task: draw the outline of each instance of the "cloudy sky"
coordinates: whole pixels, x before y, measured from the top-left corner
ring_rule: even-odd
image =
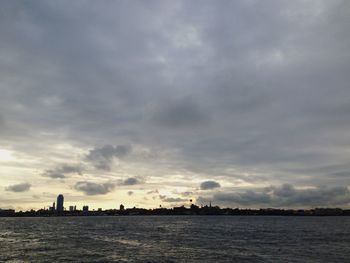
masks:
[[[6,0],[1,3],[0,14],[0,208],[28,209],[49,206],[60,192],[64,194],[66,205],[114,208],[122,203],[128,207],[170,207],[189,203],[190,198],[199,205],[210,202],[216,205],[232,207],[308,207],[327,206],[350,207],[350,199],[350,2],[337,0],[199,1],[24,1]]]

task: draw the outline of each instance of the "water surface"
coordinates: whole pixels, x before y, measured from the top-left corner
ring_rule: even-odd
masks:
[[[0,218],[0,261],[19,262],[160,262],[350,262],[350,217],[296,217],[198,216],[121,216],[119,217],[63,217],[41,218]]]

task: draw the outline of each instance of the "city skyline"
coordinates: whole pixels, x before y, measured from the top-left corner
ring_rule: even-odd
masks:
[[[57,197],[57,203],[53,202],[52,206],[46,207],[36,210],[33,209],[25,211],[16,211],[13,209],[0,209],[0,217],[34,217],[69,216],[67,217],[76,216],[139,216],[151,215],[156,216],[187,215],[189,216],[194,215],[209,216],[207,215],[217,216],[221,215],[230,216],[350,216],[350,209],[343,209],[335,207],[319,207],[308,209],[273,208],[235,208],[227,207],[223,208],[216,205],[212,205],[211,201],[205,205],[201,204],[200,206],[193,203],[191,198],[189,201],[190,203],[189,207],[184,205],[167,208],[160,206],[156,208],[151,208],[147,209],[142,207],[126,207],[122,204],[118,205],[118,208],[112,207],[105,209],[100,208],[96,209],[89,209],[89,205],[83,205],[80,210],[76,205],[70,205],[69,208],[64,206],[64,197],[61,193]]]
[[[21,210],[39,209],[52,204],[60,192],[65,198],[66,207],[88,205],[91,209],[115,207],[119,202],[128,207],[143,207],[147,208],[180,206],[192,200],[197,205],[213,203],[223,207],[276,208],[350,207],[350,87],[350,35],[348,31],[350,2],[341,0],[289,1],[269,0],[205,1],[107,1],[102,3],[93,1],[6,1],[1,2],[0,32],[0,207]]]

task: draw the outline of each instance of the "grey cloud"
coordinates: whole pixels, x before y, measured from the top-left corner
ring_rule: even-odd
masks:
[[[202,182],[200,185],[200,189],[203,190],[209,190],[217,188],[220,188],[221,186],[218,182],[214,181],[204,181],[206,182]]]
[[[114,158],[128,158],[131,148],[114,146],[113,142],[129,142],[175,154],[159,155],[158,170],[154,177],[163,177],[166,169],[173,169],[175,173],[189,171],[203,180],[209,176],[223,176],[231,180],[242,180],[253,185],[257,182],[276,184],[287,182],[295,187],[322,184],[332,187],[349,185],[348,168],[331,166],[348,162],[350,118],[349,59],[350,34],[348,28],[350,21],[348,1],[318,0],[316,9],[314,1],[211,1],[203,0],[201,4],[191,1],[153,1],[146,4],[136,1],[121,4],[111,1],[86,5],[83,1],[36,1],[32,3],[9,1],[2,2],[0,57],[0,109],[1,145],[11,145],[14,151],[45,161],[57,150],[56,144],[66,144],[83,149],[97,145],[107,145],[92,149],[84,159],[98,169],[111,170]],[[52,168],[46,176],[64,178],[65,174]],[[246,176],[245,170],[254,171]]]
[[[274,187],[273,190],[273,194],[278,197],[288,197],[286,198],[293,196],[297,194],[297,193],[293,185],[288,184],[284,184],[280,187]]]
[[[344,178],[348,178],[350,175],[350,171],[337,171],[339,172],[335,172],[331,174],[331,176]]]
[[[83,181],[79,181],[81,182],[77,182],[74,186],[75,189],[82,192],[86,195],[104,195],[110,192],[115,188],[115,184],[113,183],[101,183],[103,184],[98,183]]]
[[[67,165],[61,165],[63,166],[59,167],[59,170],[63,172],[61,173],[75,173],[82,174],[82,167],[78,165],[69,165],[65,164]]]
[[[298,189],[288,183],[280,186],[273,186],[261,189],[252,189],[244,191],[237,190],[233,192],[226,192],[214,194],[213,200],[222,204],[233,206],[236,205],[241,205],[249,207],[310,207],[317,206],[346,205],[350,203],[350,190],[346,187],[320,187],[305,189]]]
[[[2,130],[5,126],[5,121],[2,115],[0,115],[0,127]]]
[[[250,86],[246,86],[249,84],[239,84],[233,85],[234,79],[231,77],[227,77],[223,76],[222,79],[217,80],[220,82],[215,89],[211,90],[213,98],[215,98],[214,103],[217,104],[218,108],[224,112],[228,112],[232,114],[244,114],[253,113],[259,110],[269,109],[267,108],[271,106],[271,98],[272,94],[264,87],[257,83],[250,84]],[[250,115],[244,115],[248,117]]]
[[[65,178],[67,174],[72,174],[76,173],[77,174],[82,175],[82,167],[79,165],[64,164],[59,166],[54,169],[49,169],[44,171],[43,176],[48,177],[55,179],[61,179]]]
[[[248,190],[242,193],[219,193],[215,195],[213,199],[218,202],[222,202],[234,204],[245,205],[245,206],[258,205],[256,206],[270,204],[271,202],[271,198],[267,193],[263,192],[256,192],[252,190]]]
[[[147,194],[158,194],[159,192],[157,188],[156,190],[152,190],[147,192]]]
[[[127,192],[129,196],[133,195],[134,192],[133,191],[129,191]]]
[[[135,185],[140,183],[140,181],[136,178],[131,177],[126,179],[122,182],[122,185],[127,185],[125,186],[130,185]]]
[[[311,189],[307,189],[297,190],[290,186],[286,187],[282,186],[282,188],[276,188],[272,190],[273,195],[276,196],[276,199],[280,198],[282,199],[276,200],[280,206],[300,205],[315,206],[320,205],[324,206],[337,205],[345,205],[350,203],[350,192],[348,188],[343,186],[333,187],[320,187]]]
[[[164,195],[159,195],[159,198],[164,202],[173,203],[177,203],[189,201],[188,199],[180,198],[168,197]]]
[[[188,192],[181,192],[180,195],[186,197],[188,197],[194,195],[194,193],[192,192],[186,191]]]
[[[118,158],[121,159],[127,156],[131,151],[131,146],[129,145],[119,145],[115,146],[111,145],[104,145],[103,147],[99,148],[95,148],[89,151],[89,152],[86,156],[86,160],[92,163],[96,168],[109,171],[114,158]]]
[[[348,185],[348,180],[350,173],[349,174],[350,169],[350,165],[347,163],[329,163],[325,165],[314,164],[316,165],[308,165],[292,166],[285,170],[292,174],[296,174],[307,175],[305,179],[305,184],[313,184],[314,177],[317,177],[320,183],[324,185],[334,186],[341,185]]]
[[[153,120],[158,124],[171,128],[178,128],[195,127],[201,124],[203,124],[209,121],[209,117],[207,112],[199,106],[197,102],[193,99],[189,98],[185,98],[177,101],[172,101],[165,104],[158,108],[153,117]]]
[[[55,179],[62,179],[66,177],[63,173],[58,172],[54,170],[49,170],[51,169],[47,170],[43,173],[43,176],[49,177]]]
[[[202,161],[204,162],[194,164],[193,163],[186,165],[186,169],[197,174],[200,174],[208,176],[219,176],[228,178],[233,179],[237,181],[242,181],[250,183],[253,183],[266,181],[267,177],[257,171],[252,170],[246,167],[243,171],[237,171],[236,166],[227,164],[225,159],[229,157],[229,156],[223,157],[220,161],[211,159],[206,159]],[[212,144],[210,143],[204,147],[201,147],[202,150],[205,151],[209,149]],[[206,144],[206,141],[201,143]],[[221,149],[224,151],[226,149]],[[222,162],[222,165],[219,163]]]
[[[16,192],[25,192],[30,190],[31,184],[27,183],[19,183],[21,184],[16,184],[8,186],[4,189],[7,191]]]

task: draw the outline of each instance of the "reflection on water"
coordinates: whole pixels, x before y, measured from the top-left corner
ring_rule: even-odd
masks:
[[[350,217],[270,217],[174,216],[170,217],[162,216],[131,216],[129,217],[76,217],[32,218],[0,218],[0,261],[15,262],[126,262],[301,262],[349,262],[350,254]]]

